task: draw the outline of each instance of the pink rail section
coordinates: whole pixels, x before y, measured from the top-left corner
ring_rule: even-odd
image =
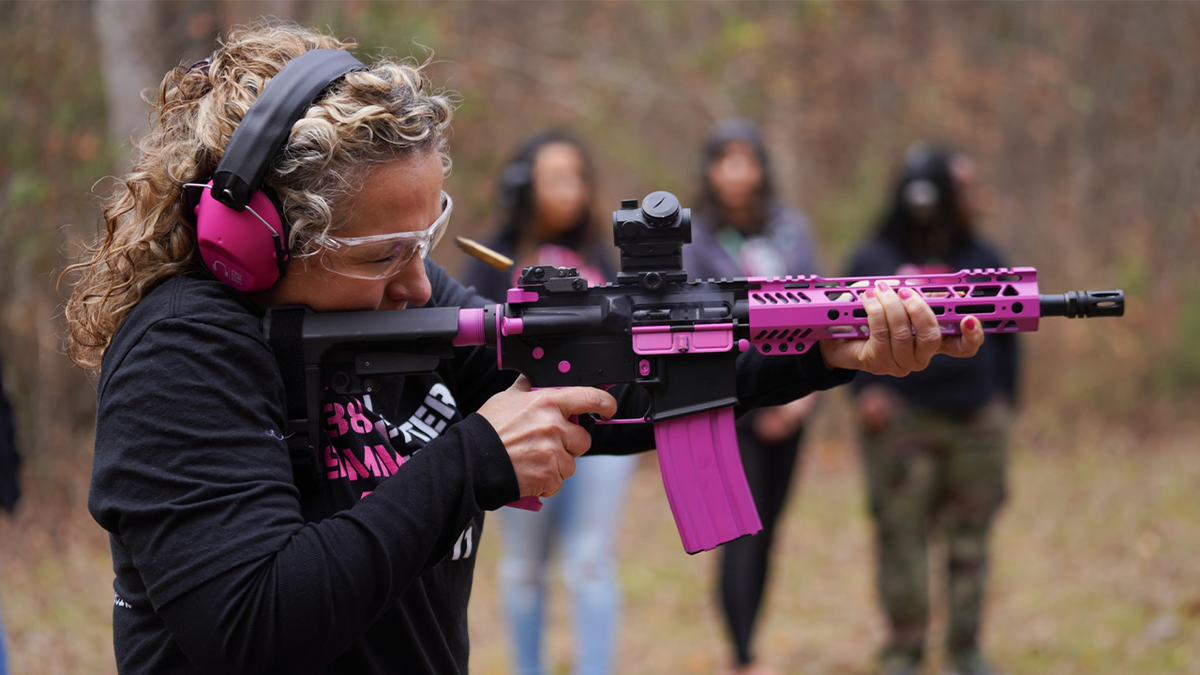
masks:
[[[832,338],[866,337],[869,332],[860,294],[881,280],[897,288],[907,288],[921,294],[932,308],[944,334],[959,334],[959,322],[968,315],[977,316],[987,333],[1037,331],[1040,315],[1040,306],[1036,270],[1028,267],[962,270],[951,274],[841,278],[831,279],[814,276],[751,278],[760,288],[749,291],[751,342],[761,353],[773,355],[803,353],[818,340]]]

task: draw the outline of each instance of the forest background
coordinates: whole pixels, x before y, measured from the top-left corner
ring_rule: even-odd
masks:
[[[834,273],[875,225],[906,145],[921,139],[950,143],[976,158],[983,231],[1015,264],[1037,266],[1043,291],[1124,288],[1128,299],[1125,319],[1091,323],[1053,320],[1024,341],[1023,395],[1013,441],[1013,498],[998,535],[989,642],[1008,669],[1040,673],[1200,673],[1200,454],[1200,264],[1200,77],[1200,5],[1193,3],[366,3],[101,0],[97,2],[0,2],[0,345],[8,394],[16,407],[26,495],[15,519],[0,523],[0,598],[17,672],[111,672],[111,574],[106,537],[86,512],[95,384],[63,356],[61,303],[72,281],[58,273],[98,231],[98,200],[124,166],[148,107],[137,98],[171,67],[205,57],[222,28],[267,13],[358,39],[362,58],[383,52],[431,60],[429,76],[458,96],[448,189],[457,199],[453,233],[481,236],[495,223],[497,171],[522,137],[544,127],[569,128],[593,149],[601,178],[600,221],[619,199],[667,188],[688,202],[695,193],[698,142],[714,120],[737,114],[763,125],[784,200],[814,220],[826,270]],[[871,590],[870,534],[863,510],[852,419],[842,396],[834,396],[809,435],[802,486],[789,512],[763,638],[765,657],[792,672],[866,673],[882,632]],[[622,577],[627,607],[620,672],[710,672],[727,659],[711,600],[712,555],[688,558],[680,553],[652,461],[645,461],[628,508],[644,515],[622,531]],[[505,652],[492,581],[494,533],[482,549],[472,615],[473,671],[505,672]],[[563,669],[570,652],[566,609],[556,603],[550,651]],[[433,257],[454,271],[465,259],[446,244]]]

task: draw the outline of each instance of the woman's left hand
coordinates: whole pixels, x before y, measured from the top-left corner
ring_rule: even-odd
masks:
[[[920,294],[902,286],[898,291],[881,280],[871,289],[861,293],[871,335],[865,339],[826,339],[819,342],[821,353],[827,366],[867,371],[873,374],[901,377],[927,367],[931,359],[939,353],[961,358],[975,356],[985,338],[979,320],[972,316],[965,317],[960,324],[962,335],[944,337],[933,312]]]

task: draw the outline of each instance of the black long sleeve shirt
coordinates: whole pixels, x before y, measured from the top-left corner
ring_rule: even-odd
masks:
[[[95,457],[88,509],[110,535],[115,576],[113,625],[118,670],[123,673],[268,672],[380,673],[467,673],[469,651],[466,609],[484,513],[519,498],[518,482],[506,451],[490,424],[474,411],[513,381],[515,373],[498,370],[494,349],[462,347],[433,374],[391,379],[375,397],[325,401],[323,422],[330,442],[322,453],[324,478],[312,497],[302,497],[294,485],[284,436],[284,387],[261,327],[261,312],[241,294],[208,277],[183,275],[164,282],[145,297],[124,320],[105,355],[99,384]],[[780,403],[850,380],[852,372],[827,370],[817,350],[799,357],[762,357],[752,350],[738,357],[739,410]],[[647,450],[654,444],[650,425],[599,426],[593,436],[596,453]],[[433,292],[430,306],[480,306],[485,302],[427,262]],[[648,396],[637,387],[617,387],[620,416],[641,415],[648,406]]]
[[[966,360],[937,355],[925,370],[900,378],[861,373],[853,385],[856,392],[875,384],[886,386],[911,404],[926,409],[956,413],[978,409],[997,397],[1016,401],[1019,358],[1017,335],[1009,333],[990,335],[976,356]],[[918,264],[908,258],[900,247],[882,238],[874,239],[856,252],[846,276],[850,277],[950,273],[964,269],[1004,267],[1004,263],[994,249],[976,236],[946,256],[944,260],[928,261]]]

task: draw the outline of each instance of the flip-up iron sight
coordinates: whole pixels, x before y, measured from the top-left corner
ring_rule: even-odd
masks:
[[[547,265],[528,266],[523,269],[518,282],[518,286],[539,286],[550,292],[562,292],[583,291],[587,289],[587,280],[579,276],[577,268],[558,267]]]

